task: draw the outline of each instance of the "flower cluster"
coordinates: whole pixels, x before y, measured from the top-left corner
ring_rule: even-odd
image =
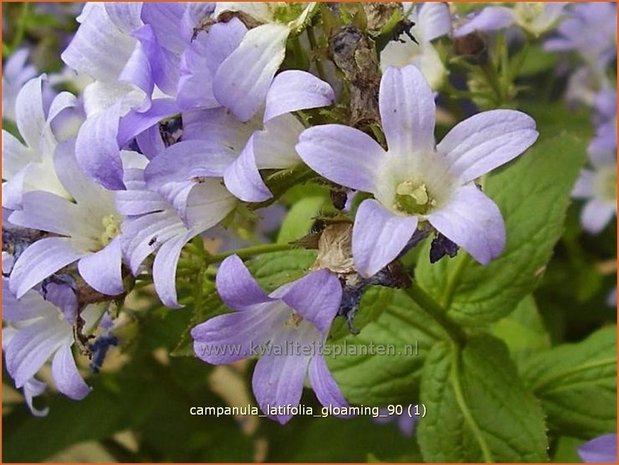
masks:
[[[324,358],[313,349],[326,343],[337,316],[347,317],[350,329],[364,288],[375,285],[409,287],[410,269],[398,276],[399,260],[426,238],[433,238],[428,262],[465,253],[484,266],[502,254],[509,234],[499,207],[483,189],[486,176],[525,153],[540,136],[534,119],[510,103],[514,82],[487,81],[485,102],[501,100],[501,104],[457,111],[447,119],[440,92],[464,93],[451,82],[445,44],[475,34],[497,35],[499,30],[516,29],[515,41],[557,33],[546,41],[547,49],[590,53],[590,34],[597,56],[587,65],[587,76],[595,76],[595,136],[589,146],[591,168],[584,169],[572,195],[587,199],[582,224],[589,232],[600,232],[616,213],[616,95],[603,71],[612,59],[608,32],[592,25],[615,6],[550,4],[542,5],[490,6],[468,17],[455,17],[447,3],[388,6],[388,14],[365,11],[365,31],[342,21],[352,15],[341,6],[315,3],[86,3],[77,20],[79,27],[60,56],[67,68],[59,75],[37,75],[23,48],[8,59],[3,78],[3,116],[16,130],[3,130],[3,346],[7,370],[35,415],[42,415],[31,400],[44,391],[47,384],[35,376],[50,359],[54,387],[69,398],[82,399],[91,391],[75,361],[89,355],[92,372],[97,373],[109,348],[123,342],[114,335],[114,312],[140,285],[152,283],[159,300],[170,309],[183,307],[176,270],[196,270],[196,287],[209,275],[220,299],[230,311],[199,322],[190,330],[195,357],[215,366],[258,356],[251,383],[258,405],[266,414],[274,407],[299,404],[306,379],[323,406],[348,406]],[[325,224],[293,242],[226,250],[204,249],[204,237],[223,234],[226,240],[237,240],[235,225],[248,223],[255,228],[257,214],[266,217],[269,207],[308,180],[333,194]],[[318,249],[315,265],[274,285],[253,277],[243,260],[263,251],[296,248]],[[286,414],[269,416],[284,424],[292,418]],[[449,128],[436,137],[437,122]],[[316,32],[331,38],[317,43]]]

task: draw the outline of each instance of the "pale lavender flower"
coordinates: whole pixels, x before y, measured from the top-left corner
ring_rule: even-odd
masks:
[[[574,198],[586,200],[581,216],[581,222],[584,229],[593,234],[600,233],[616,214],[617,191],[616,186],[617,180],[616,141],[615,146],[608,149],[597,150],[596,147],[589,147],[588,153],[591,169],[587,168],[582,170],[572,192]]]
[[[84,90],[84,104],[88,117],[77,138],[76,151],[79,163],[87,174],[109,189],[123,189],[122,176],[122,164],[119,158],[119,149],[138,134],[180,110],[175,99],[178,85],[181,56],[191,42],[194,26],[213,11],[213,3],[115,3],[87,3],[78,20],[81,24],[73,40],[62,55],[62,59],[73,69],[94,79]]]
[[[124,217],[121,228],[122,232],[121,239],[122,248],[134,275],[138,275],[142,262],[152,253],[157,253],[153,265],[153,279],[157,293],[164,304],[174,308],[178,307],[175,283],[176,269],[182,248],[192,238],[214,226],[227,216],[236,205],[236,199],[222,186],[219,178],[203,179],[188,191],[182,189],[177,194],[181,199],[184,215],[182,219],[174,207],[160,193],[148,189],[144,180],[144,168],[149,160],[137,153],[123,152],[123,158],[125,162],[124,179],[127,189],[116,193],[116,207]]]
[[[404,4],[404,10],[410,9],[409,19],[415,23],[412,33],[417,41],[416,44],[408,35],[403,35],[399,38],[388,43],[381,52],[380,59],[380,66],[383,71],[390,66],[402,67],[411,64],[417,66],[433,89],[438,89],[444,81],[447,71],[441,59],[432,42],[437,39],[450,33],[452,20],[448,5],[442,3],[423,3],[413,6],[409,4]]]
[[[91,391],[79,373],[73,356],[75,313],[44,299],[40,293],[34,290],[29,290],[18,300],[10,290],[7,279],[3,277],[2,304],[3,321],[8,325],[2,331],[4,351],[7,371],[14,380],[17,389],[23,388],[27,403],[34,415],[45,415],[48,410],[38,411],[32,406],[32,398],[44,391],[46,385],[34,377],[47,361],[51,359],[51,373],[57,389],[71,399],[80,400]],[[75,300],[74,290],[65,285],[48,284],[49,291],[54,293],[57,301],[68,301]],[[85,321],[85,331],[93,327],[103,310],[100,306],[90,305],[80,315]]]
[[[320,401],[324,406],[346,406],[346,402],[329,371],[320,349],[324,344],[331,325],[340,304],[342,290],[338,278],[326,270],[315,271],[298,280],[283,286],[267,296],[253,278],[239,257],[234,255],[226,259],[220,266],[216,279],[217,290],[225,304],[236,312],[215,317],[193,328],[191,332],[194,342],[194,352],[202,360],[212,364],[226,364],[263,353],[254,370],[252,385],[255,396],[262,411],[283,424],[290,420],[291,416],[284,413],[273,415],[273,408],[299,405],[306,376]]]
[[[545,44],[545,49],[555,51],[577,51],[586,62],[595,70],[603,71],[610,62],[616,57],[617,37],[616,19],[617,11],[615,3],[597,2],[571,3],[568,17],[557,27],[558,37],[547,40]]]
[[[313,169],[328,179],[344,186],[373,194],[376,199],[367,199],[359,206],[353,229],[352,246],[355,265],[361,275],[372,276],[397,257],[404,248],[421,221],[427,221],[443,235],[466,250],[480,263],[486,264],[503,251],[505,240],[505,226],[499,209],[474,183],[475,179],[508,162],[524,152],[538,137],[534,120],[524,113],[510,110],[496,110],[480,113],[458,124],[436,145],[434,140],[435,104],[432,92],[419,70],[412,65],[401,69],[389,68],[384,74],[380,84],[379,104],[383,128],[389,148],[387,152],[372,138],[358,130],[346,126],[334,124],[314,127],[302,132],[297,150],[303,160]]]
[[[35,67],[27,63],[29,53],[29,49],[21,49],[14,52],[7,60],[4,64],[2,70],[2,117],[12,121],[16,121],[16,100],[19,92],[26,82],[35,77],[37,73]]]
[[[261,24],[247,32],[240,44],[221,64],[215,76],[213,91],[215,98],[241,121],[248,121],[260,110],[275,74],[284,60],[287,40],[292,31],[302,28],[316,7],[316,3],[250,2],[218,2],[213,15],[217,19],[221,13],[228,11],[242,12],[252,17]]]
[[[594,117],[594,123],[596,127],[596,134],[589,146],[589,151],[594,153],[607,152],[612,152],[616,150],[617,144],[617,94],[615,89],[606,87],[599,91],[596,95],[593,103],[595,112]]]
[[[7,131],[2,130],[2,177],[6,181],[3,185],[3,207],[10,209],[21,209],[22,195],[33,190],[43,190],[67,198],[71,197],[59,180],[53,167],[53,155],[58,143],[58,139],[51,125],[58,117],[77,105],[76,97],[67,92],[63,92],[54,97],[50,105],[46,105],[44,94],[45,74],[27,82],[17,95],[16,104],[16,125],[24,144]]]
[[[489,6],[474,14],[471,19],[454,31],[454,37],[461,37],[477,31],[482,32],[495,32],[513,26],[518,26],[537,37],[553,29],[563,14],[564,9],[567,3],[557,2],[550,3],[536,2],[518,2],[513,7],[497,6]]]
[[[249,202],[261,202],[273,196],[259,174],[259,169],[285,169],[299,165],[301,161],[294,147],[305,126],[292,113],[299,110],[329,105],[334,99],[333,91],[327,83],[306,72],[295,70],[283,71],[276,76],[261,104],[262,110],[258,112],[248,121],[240,120],[226,108],[219,108],[183,113],[183,140],[173,145],[153,159],[146,171],[146,179],[151,187],[159,190],[168,183],[189,182],[203,176],[222,176],[227,189],[239,199]],[[240,99],[247,98],[239,95]]]
[[[15,210],[8,219],[14,225],[48,232],[54,235],[36,241],[25,250],[16,261],[10,276],[10,290],[19,298],[44,279],[66,266],[76,262],[80,274],[91,287],[104,294],[115,295],[123,291],[121,268],[121,250],[119,237],[121,218],[114,206],[114,194],[91,181],[81,171],[75,159],[73,141],[66,141],[56,148],[52,167],[62,186],[70,196],[70,200],[47,191],[33,191],[23,194],[21,210]]]
[[[578,454],[585,463],[617,463],[617,433],[612,433],[610,434],[603,435],[587,442],[578,449]]]

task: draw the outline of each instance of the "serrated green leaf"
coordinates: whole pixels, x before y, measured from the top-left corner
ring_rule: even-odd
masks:
[[[575,344],[565,344],[537,354],[529,359],[522,370],[525,381],[536,396],[542,401],[542,405],[548,415],[548,421],[550,429],[565,435],[587,439],[616,430],[617,341],[616,336],[616,326],[600,329],[582,342]]]
[[[523,298],[533,290],[542,276],[555,244],[561,235],[572,188],[584,162],[586,141],[565,133],[538,143],[513,163],[488,178],[484,190],[497,203],[505,219],[507,240],[504,252],[487,266],[482,266],[474,261],[462,250],[455,259],[444,259],[433,265],[426,260],[420,260],[415,273],[418,283],[438,302],[447,310],[450,317],[464,325],[476,326],[493,322],[509,314]],[[427,256],[428,243],[421,256]]]
[[[445,342],[439,342],[432,349],[427,359],[421,381],[421,402],[426,405],[427,415],[419,422],[417,435],[424,460],[428,462],[541,462],[547,460],[547,444],[543,413],[538,402],[525,388],[504,344],[489,335],[472,336],[462,349]]]
[[[336,357],[328,356],[327,362],[338,384],[349,402],[368,405],[381,405],[410,403],[416,399],[419,379],[425,358],[434,342],[444,336],[443,330],[402,291],[388,288],[378,288],[371,290],[370,299],[366,302],[371,305],[373,300],[387,305],[378,318],[366,325],[358,336],[350,335],[338,341],[336,345],[345,353]],[[359,311],[360,316],[371,309],[362,307]],[[385,353],[379,354],[379,350]]]

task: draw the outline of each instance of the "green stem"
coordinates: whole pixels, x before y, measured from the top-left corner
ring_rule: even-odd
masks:
[[[228,251],[217,254],[214,254],[207,257],[207,263],[209,264],[221,261],[230,256],[235,254],[244,259],[247,258],[265,253],[289,250],[293,249],[295,246],[288,244],[262,244],[258,245],[229,251]]]
[[[323,67],[319,54],[317,51],[318,45],[317,47],[317,42],[316,37],[314,33],[314,27],[310,25],[306,30],[311,49],[312,57],[316,67],[317,72],[319,77],[324,81],[326,80],[326,74]]]
[[[453,342],[460,346],[465,342],[466,336],[460,328],[446,316],[444,309],[437,304],[425,291],[414,282],[406,291],[406,292],[413,301],[418,304],[420,308],[424,310],[428,314],[443,328]]]

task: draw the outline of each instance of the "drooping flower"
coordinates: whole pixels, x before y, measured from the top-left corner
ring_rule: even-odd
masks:
[[[557,29],[558,37],[548,39],[544,44],[545,50],[556,51],[577,51],[584,60],[592,69],[602,72],[616,56],[617,30],[616,24],[617,18],[617,11],[616,4],[609,2],[587,2],[579,4],[575,3],[570,5],[569,14],[566,19],[561,22]]]
[[[176,268],[183,246],[194,237],[219,223],[236,205],[236,200],[221,184],[221,178],[202,179],[183,197],[183,219],[172,204],[156,191],[149,190],[144,180],[144,168],[148,162],[145,157],[134,152],[124,152],[125,174],[124,181],[128,189],[116,193],[116,205],[119,212],[124,215],[121,239],[122,248],[134,275],[139,274],[141,263],[152,253],[157,253],[153,265],[153,280],[157,293],[164,304],[175,309],[178,305],[175,284]]]
[[[84,381],[77,368],[72,351],[75,342],[74,333],[74,326],[77,315],[71,305],[63,306],[59,303],[75,301],[75,293],[69,286],[52,283],[48,284],[47,291],[54,294],[54,302],[47,300],[36,290],[29,290],[18,300],[10,290],[7,279],[3,277],[2,304],[3,320],[6,324],[2,331],[3,343],[7,371],[14,380],[16,388],[23,388],[26,400],[33,414],[41,416],[47,414],[47,409],[40,411],[33,407],[32,398],[43,393],[46,385],[34,377],[47,361],[51,359],[52,376],[57,389],[69,398],[77,400],[83,399],[90,392],[90,388]],[[91,329],[104,310],[100,305],[89,305],[79,314],[84,321],[84,331]]]
[[[451,32],[451,16],[448,5],[444,3],[429,3],[425,2],[412,7],[405,4],[404,9],[410,8],[409,19],[416,24],[411,31],[418,43],[414,42],[408,35],[402,35],[398,40],[390,41],[381,52],[380,65],[383,72],[390,66],[402,67],[413,64],[419,68],[434,91],[439,88],[444,81],[447,71],[432,41]]]
[[[339,306],[342,292],[337,277],[326,270],[315,271],[298,280],[283,286],[267,296],[260,287],[237,255],[226,258],[220,266],[216,279],[217,290],[225,304],[236,311],[215,317],[193,328],[191,332],[194,342],[194,352],[203,361],[213,364],[225,364],[263,353],[256,365],[252,381],[254,394],[263,412],[283,424],[290,420],[291,416],[285,412],[275,413],[273,409],[297,406],[301,398],[304,382],[307,376],[320,402],[326,406],[343,406],[347,404],[328,369],[324,357],[320,352]]]
[[[484,8],[464,24],[454,31],[454,37],[462,37],[476,31],[485,32],[495,32],[516,25],[535,36],[539,36],[553,29],[560,19],[567,3],[561,2],[546,3],[540,2],[523,2],[517,3],[512,7],[498,6],[489,6]]]
[[[521,112],[509,110],[496,110],[480,113],[458,124],[436,145],[434,140],[435,106],[432,92],[419,70],[412,65],[401,69],[387,68],[381,81],[379,96],[380,113],[388,147],[387,152],[371,137],[355,129],[337,124],[312,127],[302,133],[297,150],[303,160],[314,170],[328,179],[344,186],[373,194],[375,198],[363,201],[357,212],[353,229],[353,256],[357,270],[364,276],[371,276],[395,259],[405,246],[421,221],[427,221],[440,233],[469,252],[479,263],[486,264],[502,251],[505,243],[505,228],[499,209],[474,183],[475,179],[506,163],[524,152],[538,137],[533,119]]]
[[[274,76],[284,59],[287,39],[292,31],[302,27],[316,8],[316,3],[254,2],[250,3],[234,2],[218,2],[213,16],[218,19],[222,13],[231,12],[247,15],[260,24],[247,32],[240,44],[221,64],[216,74],[213,90],[215,98],[241,121],[247,121],[259,111],[264,101]]]
[[[579,455],[585,463],[617,463],[617,433],[612,433],[610,434],[603,435],[587,442],[578,449],[578,453]]]
[[[221,108],[183,113],[183,140],[170,147],[153,159],[146,171],[146,180],[152,188],[160,190],[163,185],[172,182],[188,182],[201,176],[222,176],[227,189],[243,201],[260,202],[273,196],[259,174],[259,169],[279,169],[290,168],[300,164],[301,160],[295,150],[295,145],[305,126],[291,112],[329,105],[334,99],[333,91],[327,83],[306,72],[295,70],[281,72],[276,76],[261,104],[262,110],[249,120],[244,122],[236,117],[226,108]]]
[[[121,217],[115,209],[113,193],[94,183],[81,172],[74,155],[74,144],[72,140],[58,145],[55,151],[52,169],[72,201],[47,191],[31,191],[23,195],[21,210],[15,210],[8,219],[13,225],[49,232],[50,236],[36,241],[25,250],[16,261],[10,276],[10,290],[19,298],[44,279],[76,261],[79,273],[92,288],[104,294],[115,295],[123,291],[121,268],[122,257],[119,237]]]
[[[119,158],[119,151],[131,138],[179,110],[175,99],[178,85],[181,56],[189,45],[196,25],[213,11],[213,3],[120,3],[103,3],[87,4],[78,19],[81,24],[74,38],[62,55],[62,59],[73,69],[94,79],[84,90],[84,103],[88,118],[79,133],[76,145],[77,160],[87,174],[109,189],[122,189],[122,164]]]
[[[16,125],[24,144],[7,131],[2,130],[2,177],[6,181],[3,185],[3,207],[14,210],[21,208],[22,195],[30,191],[41,190],[67,198],[71,197],[59,180],[53,167],[53,157],[58,141],[52,126],[56,118],[66,110],[74,107],[77,103],[75,97],[67,92],[63,92],[54,97],[50,104],[46,105],[43,88],[46,78],[42,75],[27,82],[17,95],[16,104]]]

